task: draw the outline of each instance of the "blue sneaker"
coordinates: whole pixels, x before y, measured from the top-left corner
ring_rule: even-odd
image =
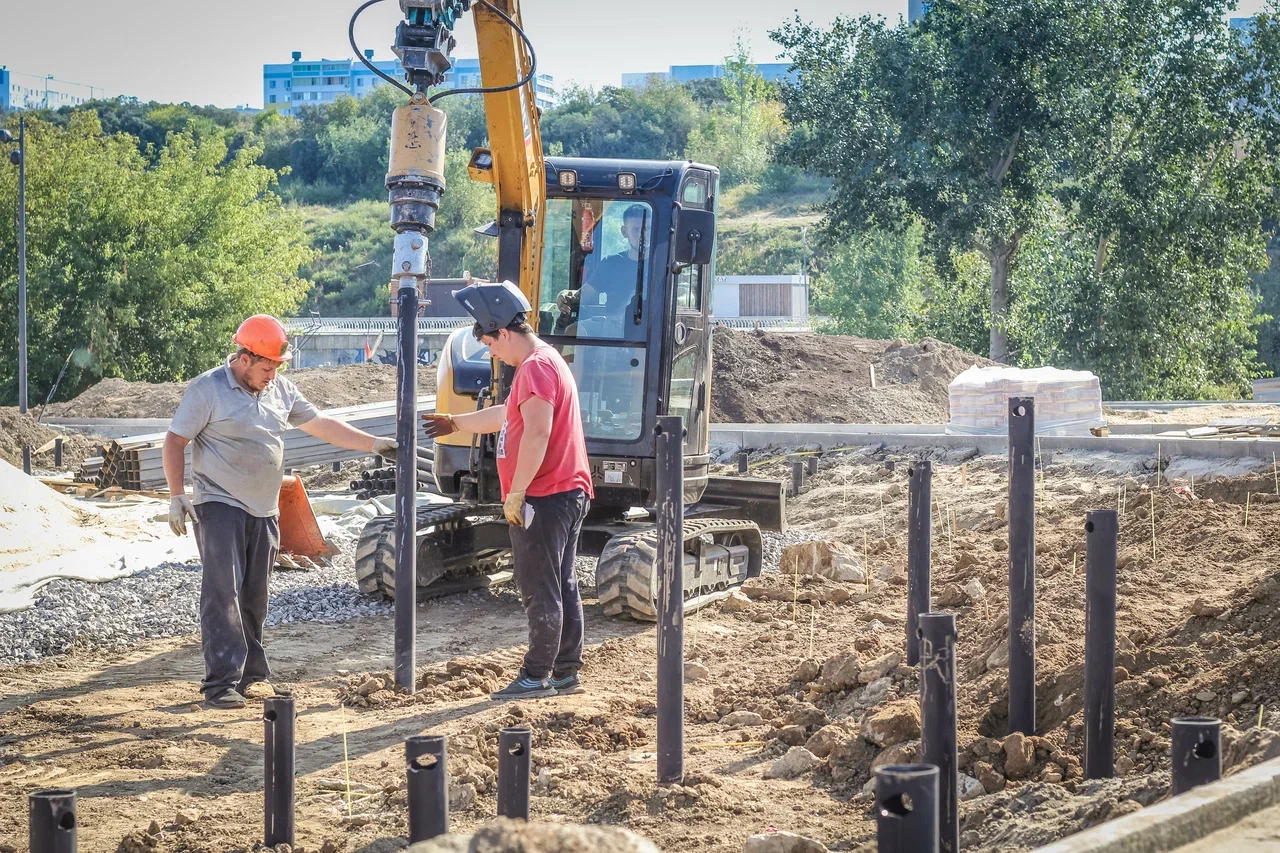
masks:
[[[537,679],[529,676],[522,667],[516,678],[504,688],[491,694],[491,699],[498,701],[525,699],[544,698],[555,696],[557,692],[548,678]]]
[[[582,684],[577,673],[573,673],[562,678],[558,678],[553,675],[550,679],[550,684],[555,690],[557,695],[573,695],[585,693],[585,688]]]

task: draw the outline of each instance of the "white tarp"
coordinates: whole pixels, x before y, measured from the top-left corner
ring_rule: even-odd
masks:
[[[949,385],[950,422],[947,427],[947,434],[978,435],[1008,434],[1008,401],[1010,397],[1035,397],[1035,431],[1037,435],[1088,435],[1090,428],[1104,426],[1099,378],[1089,371],[1065,370],[1049,367],[1026,369],[1001,366],[979,367],[975,365],[957,376]]]

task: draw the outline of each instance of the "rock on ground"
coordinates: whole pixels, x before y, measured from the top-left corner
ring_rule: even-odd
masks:
[[[768,768],[764,775],[765,779],[789,779],[794,778],[812,770],[821,763],[817,757],[803,746],[795,746]]]
[[[815,540],[787,546],[783,550],[780,562],[780,573],[822,577],[843,582],[864,583],[866,578],[861,561],[852,548],[839,543],[823,540]]]
[[[652,842],[623,828],[569,824],[530,823],[502,818],[498,818],[477,830],[473,835],[451,834],[413,845],[407,849],[412,853],[536,853],[624,853],[660,853]]]
[[[800,835],[783,831],[766,833],[749,836],[745,843],[743,853],[826,853],[828,847],[817,841]]]
[[[895,701],[878,708],[867,715],[863,722],[862,737],[868,741],[883,748],[893,746],[914,738],[918,738],[920,733],[920,714],[918,702],[913,699]]]

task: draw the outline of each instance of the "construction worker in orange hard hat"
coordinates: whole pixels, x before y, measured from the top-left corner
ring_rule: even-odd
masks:
[[[203,566],[200,611],[201,638],[207,672],[201,688],[208,707],[243,708],[246,696],[260,698],[284,692],[268,683],[269,670],[263,644],[263,629],[267,613],[269,575],[279,553],[280,539],[278,500],[284,469],[284,432],[293,427],[336,446],[395,459],[397,442],[392,438],[377,437],[320,413],[289,380],[276,373],[292,356],[286,327],[277,318],[258,314],[242,322],[232,339],[238,348],[225,362],[190,381],[166,435],[163,450],[164,470],[171,496],[169,523],[176,535],[186,535],[188,517],[195,522],[195,535]],[[186,496],[185,448],[191,443],[193,497]]]

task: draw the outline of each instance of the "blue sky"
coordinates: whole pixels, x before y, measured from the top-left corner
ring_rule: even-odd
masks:
[[[261,106],[261,68],[264,63],[288,61],[292,50],[302,50],[306,58],[345,58],[351,55],[346,38],[347,22],[357,0],[219,0],[213,4],[182,0],[3,0],[0,15],[0,65],[29,74],[48,75],[147,100]],[[762,0],[523,0],[521,15],[540,57],[540,68],[555,75],[558,83],[619,84],[621,73],[665,70],[669,65],[714,63],[729,52],[739,32],[749,42],[757,61],[775,61],[779,48],[768,39],[767,31],[796,15],[822,25],[838,15],[878,14],[893,19],[906,13],[906,0],[793,0],[792,4]],[[399,12],[397,0],[388,0],[365,11],[356,35],[362,47],[374,48],[380,58],[388,58]],[[475,56],[474,34],[469,19],[460,26],[458,56]],[[1260,10],[1265,0],[1241,0],[1240,15]]]

